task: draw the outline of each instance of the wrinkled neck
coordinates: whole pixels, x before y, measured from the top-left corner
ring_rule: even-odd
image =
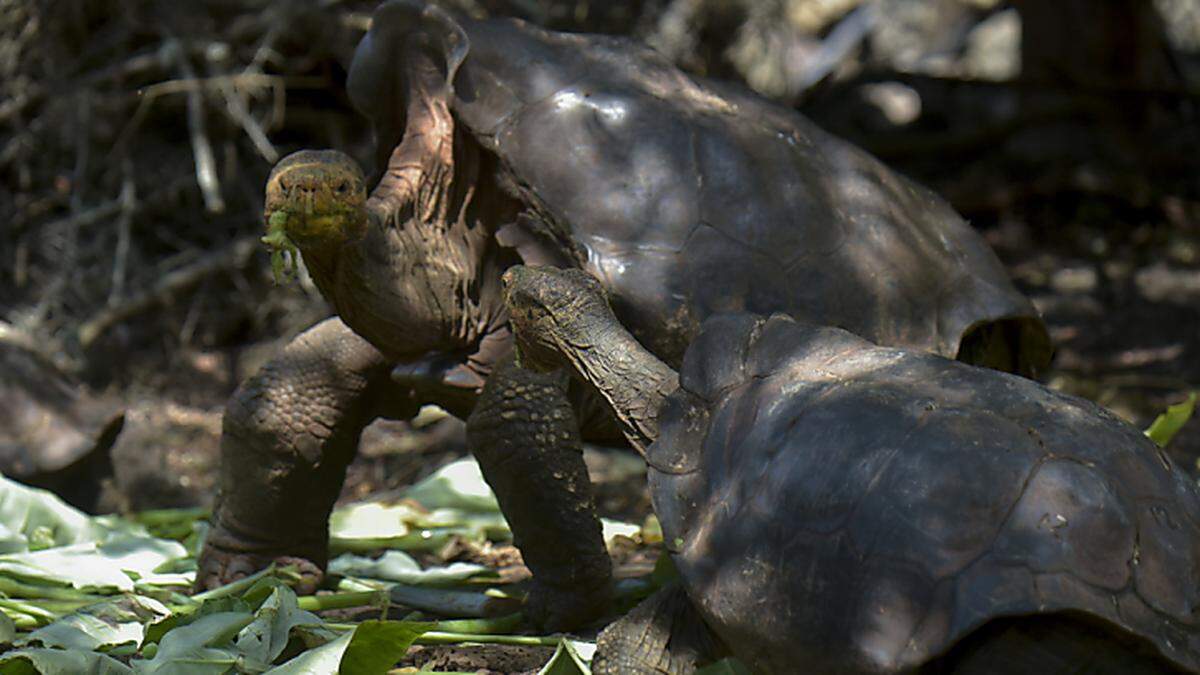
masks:
[[[351,244],[331,244],[320,246],[300,246],[299,249],[309,275],[322,294],[332,303],[333,299],[331,292],[339,261],[345,248]]]
[[[595,389],[613,411],[624,435],[634,448],[644,455],[649,445],[659,436],[659,411],[667,396],[678,389],[678,374],[646,349],[621,325],[614,321],[600,326],[589,326],[582,340],[569,340],[563,354],[571,364],[579,377]]]
[[[447,354],[466,351],[480,338],[480,329],[488,324],[478,297],[469,292],[483,263],[482,242],[462,224],[446,229],[412,220],[399,224],[374,215],[364,237],[336,248],[301,250],[314,282],[345,323],[390,358],[407,361],[434,352]]]

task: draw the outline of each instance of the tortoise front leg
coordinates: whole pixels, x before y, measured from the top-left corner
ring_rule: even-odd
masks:
[[[527,601],[527,615],[548,630],[568,630],[599,618],[608,608],[611,597],[612,564],[604,544],[601,525],[596,514],[591,485],[583,459],[578,424],[567,397],[566,380],[561,373],[542,374],[526,370],[507,359],[493,370],[467,423],[468,442],[512,529],[514,540],[533,576],[533,586]]]
[[[388,378],[391,365],[376,349],[333,317],[298,335],[283,351],[237,389],[227,405],[223,421],[217,503],[214,510],[213,526],[200,556],[196,582],[197,590],[212,588],[245,576],[274,562],[299,565],[304,590],[313,590],[321,579],[328,555],[328,517],[344,482],[346,468],[355,454],[362,429],[379,415],[401,417],[416,410],[412,400]]]

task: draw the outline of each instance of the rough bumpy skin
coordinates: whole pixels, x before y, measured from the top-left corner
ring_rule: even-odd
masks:
[[[519,348],[540,363],[562,362],[614,405],[629,405],[635,390],[646,394],[635,408],[659,407],[651,418],[613,410],[629,439],[654,438],[646,454],[652,499],[684,588],[706,623],[733,653],[760,672],[881,673],[1078,672],[1085,653],[1107,672],[1200,672],[1200,491],[1154,443],[1104,409],[1025,379],[927,354],[879,347],[840,329],[805,325],[783,315],[730,314],[711,317],[685,355],[677,391],[667,396],[644,385],[663,376],[664,363],[631,341],[605,303],[601,288],[578,271],[517,267],[506,274],[506,295]],[[613,625],[600,646],[634,652],[629,659],[607,654],[597,658],[639,675],[661,672],[664,613],[652,607]]]
[[[591,486],[583,459],[581,441],[566,390],[565,376],[534,373],[507,362],[493,372],[467,425],[468,440],[488,482],[495,491],[526,565],[534,573],[534,585],[527,602],[528,610],[548,630],[559,630],[595,619],[607,609],[610,598],[611,564],[596,516]]]
[[[689,675],[697,670],[697,663],[712,656],[716,650],[715,640],[695,611],[682,586],[673,583],[641,603],[626,615],[606,628],[597,638],[597,649],[592,664],[592,672],[599,675]]]
[[[327,562],[328,517],[342,484],[346,467],[354,455],[362,428],[378,416],[405,416],[416,412],[407,392],[392,384],[389,377],[390,362],[336,318],[323,321],[294,339],[281,354],[240,387],[226,406],[222,443],[222,468],[213,527],[200,561],[196,585],[209,588],[253,572],[273,560],[300,564],[311,588]]]

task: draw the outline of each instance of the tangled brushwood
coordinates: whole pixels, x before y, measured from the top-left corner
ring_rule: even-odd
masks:
[[[249,265],[261,245],[261,184],[286,145],[299,142],[361,149],[368,135],[340,95],[344,63],[361,33],[371,3],[261,2],[130,3],[67,1],[0,3],[0,219],[8,226],[0,244],[4,273],[0,302],[7,310],[6,332],[24,337],[71,365],[93,345],[124,346],[163,332],[184,343],[198,337],[210,342],[248,325],[260,327],[298,292],[269,290],[263,265]],[[162,305],[170,308],[148,320],[144,330],[113,328]]]

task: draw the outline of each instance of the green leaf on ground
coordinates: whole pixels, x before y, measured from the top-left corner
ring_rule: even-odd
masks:
[[[464,459],[448,464],[405,491],[404,496],[418,502],[428,509],[448,508],[477,513],[499,513],[500,509],[495,496],[483,477],[478,464],[472,459]]]
[[[39,548],[100,541],[108,535],[110,530],[75,508],[70,506],[49,491],[28,487],[0,475],[0,524],[4,525],[0,533],[0,551],[10,553],[29,550],[31,538]]]
[[[113,589],[121,591],[133,591],[134,581],[126,571],[149,576],[162,564],[187,555],[186,550],[177,542],[121,533],[102,543],[87,542],[24,553],[16,553],[0,556],[0,574],[46,584],[68,585],[78,589]]]
[[[478,542],[490,537],[509,538],[509,531],[503,517],[497,513],[481,513],[445,508],[427,512],[412,503],[396,503],[369,502],[351,505],[335,510],[330,518],[330,548],[335,551],[368,552],[384,548],[407,550],[437,550],[456,536]]]
[[[6,614],[0,612],[0,644],[12,644],[16,637],[16,626],[12,619]]]
[[[456,584],[476,577],[497,578],[496,572],[485,566],[471,563],[456,562],[446,566],[422,569],[415,559],[402,551],[388,550],[380,557],[375,559],[349,554],[342,555],[330,562],[328,571],[342,576],[361,577],[421,586],[444,586]]]
[[[197,523],[211,516],[211,510],[204,508],[175,508],[150,510],[134,513],[129,516],[131,520],[144,526],[150,534],[157,537],[169,539],[184,540],[191,536]]]
[[[1197,398],[1197,392],[1191,392],[1185,401],[1168,407],[1167,411],[1159,415],[1150,426],[1145,430],[1145,434],[1160,447],[1166,447],[1192,416],[1195,410]]]
[[[277,667],[267,671],[267,675],[288,675],[336,673],[343,675],[384,675],[405,655],[417,637],[426,631],[432,624],[400,621],[366,621],[334,640],[300,655]]]
[[[140,644],[144,636],[145,624],[167,615],[171,611],[160,602],[151,598],[131,595],[116,598],[81,609],[33,632],[16,641],[17,646],[40,644],[45,647],[86,650],[107,650],[123,644]]]
[[[328,673],[338,673],[341,661],[353,637],[353,632],[348,632],[336,639],[316,648],[305,652],[293,658],[279,666],[266,671],[266,675],[322,675]]]
[[[339,671],[343,675],[383,675],[395,665],[407,652],[416,638],[426,631],[431,625],[413,622],[391,621],[366,621],[356,627],[353,637],[342,658]]]
[[[68,651],[55,649],[31,648],[7,652],[0,656],[0,673],[16,675],[34,674],[47,675],[78,675],[83,672],[92,675],[127,675],[131,673],[131,669],[112,657],[94,652],[82,651]]]
[[[237,654],[233,649],[219,645],[225,645],[255,618],[249,612],[222,612],[204,616],[187,625],[175,628],[164,635],[153,658],[132,661],[134,672],[159,675],[202,675],[206,673],[221,674],[230,670],[238,661]]]
[[[579,645],[588,643],[577,643],[564,639],[559,642],[553,656],[538,673],[538,675],[591,675],[589,663],[591,659],[584,659],[579,650]]]
[[[288,643],[292,630],[300,626],[309,626],[314,627],[322,625],[322,620],[314,614],[300,609],[294,592],[286,586],[279,586],[274,589],[271,594],[261,605],[255,613],[254,620],[239,632],[234,643],[237,650],[248,663],[261,665],[259,670],[264,670],[282,654]]]
[[[635,543],[640,540],[642,529],[640,526],[630,523],[605,518],[601,518],[602,530],[602,536],[607,545],[611,546],[619,537],[629,539]]]

